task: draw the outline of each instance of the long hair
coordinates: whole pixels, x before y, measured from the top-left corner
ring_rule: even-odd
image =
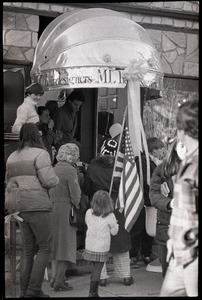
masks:
[[[114,211],[114,206],[111,197],[110,197],[108,192],[103,190],[98,190],[100,191],[95,192],[91,201],[91,207],[93,210],[93,214],[97,216],[102,216],[103,218],[105,217]]]
[[[176,148],[178,141],[179,140],[175,139],[170,146],[170,147],[165,158],[163,163],[164,165],[164,175],[169,178],[176,174],[177,174],[181,162],[180,158],[179,158],[177,153]]]
[[[17,148],[19,151],[23,149],[25,146],[46,149],[42,141],[41,136],[39,132],[38,127],[33,123],[26,123],[22,125],[20,132],[20,137],[19,135],[20,140],[18,148]]]

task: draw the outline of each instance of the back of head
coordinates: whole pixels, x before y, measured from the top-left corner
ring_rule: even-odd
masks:
[[[113,203],[111,198],[108,192],[103,190],[97,190],[99,191],[95,192],[91,201],[91,206],[93,210],[93,214],[97,216],[100,216],[105,217],[114,211]]]
[[[49,109],[45,106],[39,106],[37,109],[38,115],[41,116],[42,115],[44,111],[48,110]]]
[[[32,83],[30,86],[26,87],[25,92],[26,97],[28,95],[35,94],[36,96],[39,95],[43,95],[44,93],[43,87],[40,84],[36,83]]]
[[[56,100],[48,100],[45,105],[45,108],[46,106],[49,110],[53,111],[51,110],[54,110],[58,108],[58,104]]]
[[[18,148],[19,150],[24,148],[26,146],[33,147],[44,148],[43,144],[41,140],[41,136],[39,132],[38,127],[33,123],[24,123],[21,128],[19,137],[20,139],[20,143]]]
[[[121,134],[122,128],[121,124],[117,123],[113,124],[109,129],[109,133],[112,139],[113,139],[117,136]]]
[[[198,101],[196,98],[195,100],[184,102],[178,109],[177,115],[176,118],[176,125],[178,130],[183,130],[185,134],[196,140],[198,139]]]
[[[118,142],[112,139],[108,139],[104,141],[101,147],[100,153],[101,155],[105,155],[116,156],[116,154],[118,146]]]
[[[78,146],[74,143],[68,143],[63,145],[59,148],[58,153],[56,157],[57,161],[64,161],[68,162],[72,164],[74,164],[78,161],[79,157],[79,150]]]
[[[155,137],[152,137],[147,139],[148,152],[151,154],[154,152],[152,151],[159,149],[164,148],[164,144],[159,138]]]
[[[70,100],[72,102],[75,100],[77,100],[81,102],[85,102],[85,98],[83,92],[79,89],[74,90],[72,93],[71,93],[68,95],[67,100]]]

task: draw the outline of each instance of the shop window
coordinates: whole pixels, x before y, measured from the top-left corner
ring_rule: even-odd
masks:
[[[191,100],[198,97],[198,80],[186,79],[172,78],[168,78],[164,77],[164,90],[162,94],[162,98],[159,98],[147,101],[144,101],[143,118],[143,122],[145,133],[147,138],[155,136],[161,139],[165,142],[176,135],[176,113],[178,108],[184,101]]]

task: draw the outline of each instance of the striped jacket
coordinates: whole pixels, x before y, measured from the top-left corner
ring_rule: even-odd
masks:
[[[176,180],[174,186],[174,205],[170,221],[170,227],[168,232],[171,241],[172,249],[172,253],[175,259],[177,265],[185,265],[193,261],[197,257],[198,253],[198,152],[186,159],[182,165],[176,177]]]
[[[6,190],[6,195],[8,199],[11,199],[17,203],[18,211],[22,212],[27,211],[52,211],[52,204],[49,195],[49,189],[57,185],[60,179],[56,175],[51,165],[50,157],[47,151],[43,149],[33,147],[26,147],[19,151],[14,151],[8,158],[6,165],[6,181],[7,185]]]

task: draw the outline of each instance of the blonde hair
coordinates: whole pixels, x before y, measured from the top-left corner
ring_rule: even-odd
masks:
[[[72,164],[74,164],[78,161],[79,157],[79,149],[77,145],[73,143],[69,143],[62,145],[59,149],[58,153],[56,157],[57,161],[66,161]]]
[[[114,211],[114,207],[113,202],[108,192],[103,190],[98,190],[100,191],[95,192],[91,201],[91,207],[93,210],[93,214],[97,216],[102,216],[103,218],[105,217]]]

